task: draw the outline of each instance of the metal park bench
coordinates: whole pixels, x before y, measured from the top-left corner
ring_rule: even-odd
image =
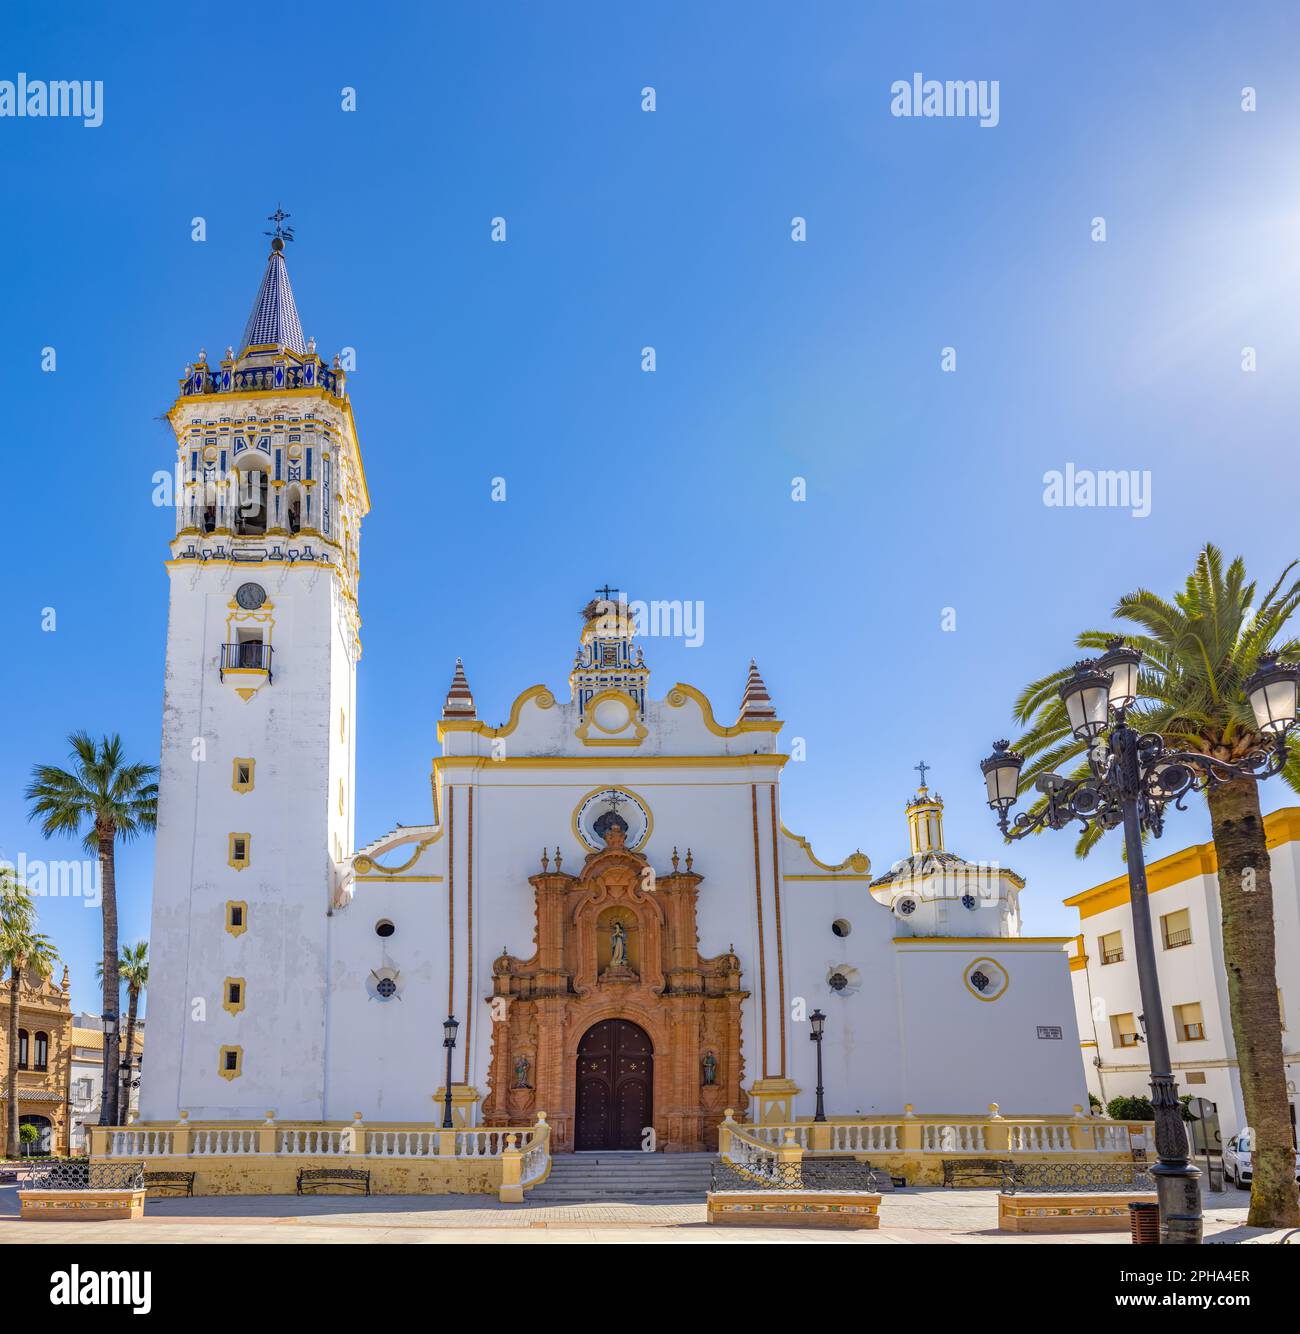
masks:
[[[1001,1184],[1013,1166],[1011,1160],[987,1159],[944,1159],[943,1164],[943,1187],[949,1187],[964,1184]]]
[[[310,1191],[314,1192],[323,1187],[332,1186],[342,1189],[362,1191],[366,1196],[370,1196],[370,1172],[364,1169],[342,1168],[315,1168],[311,1169],[300,1169],[297,1176],[297,1194],[301,1195]]]
[[[144,1171],[144,1185],[151,1194],[159,1188],[187,1196],[193,1196],[195,1176],[195,1172],[165,1171]]]
[[[1074,1161],[1058,1162],[1031,1162],[1008,1164],[1002,1183],[1003,1194],[1126,1193],[1155,1191],[1155,1184],[1147,1164],[1139,1162],[1111,1162],[1093,1163]]]

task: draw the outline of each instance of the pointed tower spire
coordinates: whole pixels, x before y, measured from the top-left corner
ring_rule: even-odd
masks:
[[[278,207],[269,220],[277,222],[265,273],[240,343],[239,356],[243,356],[249,347],[268,345],[283,346],[300,355],[306,355],[307,350],[284,257],[285,239],[293,240],[292,228],[284,228],[281,224],[289,215]]]
[[[462,659],[457,658],[451,686],[447,694],[442,715],[444,719],[449,718],[476,719],[477,715],[473,698],[463,667]]]
[[[740,719],[775,719],[776,713],[766,686],[757,668],[755,660],[751,659],[748,676],[741,704]]]

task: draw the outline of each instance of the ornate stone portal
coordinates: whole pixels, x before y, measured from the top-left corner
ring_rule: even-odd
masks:
[[[520,1124],[546,1111],[556,1151],[573,1150],[580,1043],[593,1026],[607,1019],[624,1019],[644,1030],[653,1047],[652,1122],[659,1150],[688,1151],[717,1147],[717,1128],[726,1107],[744,1107],[741,1008],[749,993],[741,989],[739,960],[733,952],[705,959],[698,952],[696,897],[703,877],[687,869],[656,877],[644,855],[626,850],[626,823],[615,813],[601,820],[605,848],[589,855],[577,876],[548,868],[530,878],[536,906],[535,954],[525,961],[503,953],[494,963],[494,1006],[506,1001],[504,1016],[494,1011],[492,1056],[483,1115],[487,1125]],[[531,1088],[516,1078],[520,1068],[531,1070]]]

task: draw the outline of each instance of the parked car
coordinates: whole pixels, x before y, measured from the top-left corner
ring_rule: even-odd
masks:
[[[1252,1161],[1253,1145],[1253,1131],[1246,1127],[1229,1141],[1223,1152],[1224,1173],[1227,1180],[1238,1188],[1248,1187],[1253,1179]],[[1296,1156],[1297,1181],[1300,1181],[1300,1151]]]

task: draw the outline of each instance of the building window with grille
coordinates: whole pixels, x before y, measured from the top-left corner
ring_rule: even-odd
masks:
[[[34,1037],[34,1071],[43,1072],[48,1071],[48,1061],[49,1041],[48,1034],[44,1032],[37,1032]]]
[[[1161,929],[1164,948],[1168,950],[1192,944],[1192,936],[1189,911],[1185,908],[1161,916]]]
[[[1196,1041],[1205,1040],[1205,1030],[1201,1003],[1190,1003],[1175,1006],[1173,1010],[1176,1030],[1180,1041]]]
[[[18,1038],[18,1069],[28,1069],[29,1063],[29,1033],[24,1029],[19,1029]]]
[[[1099,939],[1099,954],[1103,965],[1122,962],[1124,957],[1122,935],[1119,930],[1103,935]]]

